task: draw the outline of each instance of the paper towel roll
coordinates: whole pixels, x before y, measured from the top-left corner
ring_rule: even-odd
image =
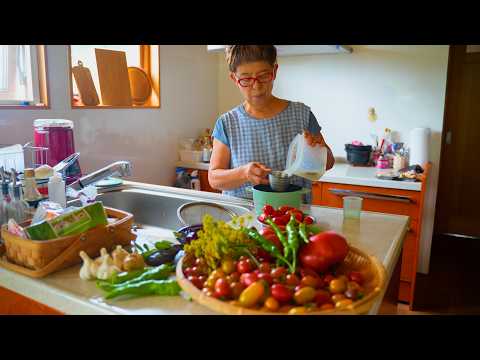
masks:
[[[409,165],[418,165],[422,166],[429,161],[429,155],[430,133],[430,128],[414,128],[410,133],[410,154]]]

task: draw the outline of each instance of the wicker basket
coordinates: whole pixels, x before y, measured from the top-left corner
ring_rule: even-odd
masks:
[[[356,248],[350,246],[350,251],[342,264],[337,269],[342,272],[351,271],[360,271],[363,275],[365,279],[364,287],[365,291],[365,296],[361,299],[343,308],[311,312],[304,313],[307,315],[344,315],[367,314],[375,300],[385,286],[386,272],[382,264],[374,257],[368,255]],[[183,258],[178,262],[176,270],[177,280],[182,289],[196,301],[212,310],[225,314],[236,315],[286,315],[286,313],[274,312],[268,312],[236,306],[224,301],[208,296],[196,287],[189,281],[184,276],[182,269]]]
[[[133,222],[133,215],[123,211],[106,207],[105,209],[109,218],[116,219],[105,226],[98,226],[83,233],[50,240],[38,241],[22,238],[9,233],[5,224],[2,228],[1,233],[4,242],[3,251],[0,246],[0,265],[8,269],[33,277],[43,277],[54,272],[82,262],[78,252],[83,250],[91,257],[97,257],[100,253],[100,249],[104,247],[110,252],[117,245],[128,245],[137,237],[131,230]],[[21,224],[25,227],[29,222]]]

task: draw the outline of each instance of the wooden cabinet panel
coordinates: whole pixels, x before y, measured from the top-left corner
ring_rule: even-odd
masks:
[[[313,194],[313,198],[316,202],[319,200],[322,205],[327,206],[341,208],[343,207],[343,195],[334,193],[334,191],[348,190],[358,192],[365,193],[371,196],[380,197],[375,199],[364,197],[362,210],[410,216],[414,220],[418,220],[418,210],[420,199],[420,192],[413,191],[392,189],[352,185],[329,183],[321,183],[321,196],[318,197],[318,187]],[[395,201],[393,197],[397,197],[408,198],[410,202],[403,202]]]
[[[402,259],[401,276],[401,280],[409,281],[411,282],[416,274],[417,259],[416,258],[418,253],[417,248],[418,235],[417,231],[418,227],[417,222],[411,221],[410,229],[405,238],[403,248]]]
[[[0,314],[7,315],[63,315],[63,313],[58,311],[38,302],[2,287],[0,287]]]
[[[217,193],[221,193],[221,191],[212,188],[209,183],[208,178],[208,170],[204,170],[198,169],[187,168],[187,173],[191,174],[195,169],[198,173],[198,177],[200,181],[201,192],[202,191],[204,191]]]
[[[315,182],[313,183],[312,184],[312,205],[323,205],[322,196],[322,183],[320,182]]]
[[[208,179],[208,170],[198,170],[200,183],[201,185],[201,190],[204,191],[219,193],[221,193],[221,191],[214,189],[210,186]]]
[[[411,284],[410,282],[401,280],[400,283],[399,289],[399,293],[398,300],[402,302],[409,303],[411,302]]]

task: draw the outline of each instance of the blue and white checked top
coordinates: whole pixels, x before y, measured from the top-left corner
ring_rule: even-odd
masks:
[[[260,120],[252,117],[248,114],[242,104],[222,115],[217,119],[212,136],[229,147],[231,154],[230,168],[236,168],[253,161],[261,163],[274,170],[285,170],[287,155],[289,146],[294,137],[306,129],[315,134],[320,133],[321,129],[315,117],[308,106],[299,102],[289,102],[288,106],[281,112],[274,117]],[[245,198],[251,197],[246,191],[246,187],[251,186],[251,183],[247,183],[236,189],[224,191],[223,194]],[[311,189],[311,182],[306,179],[294,176],[291,183]]]

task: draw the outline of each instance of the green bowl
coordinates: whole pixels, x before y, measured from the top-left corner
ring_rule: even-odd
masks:
[[[285,192],[276,192],[268,185],[259,184],[261,185],[255,185],[252,190],[256,215],[259,216],[262,212],[264,205],[268,204],[277,209],[282,206],[291,206],[299,209],[302,204],[303,195],[311,191],[310,190],[296,185],[291,184]]]

